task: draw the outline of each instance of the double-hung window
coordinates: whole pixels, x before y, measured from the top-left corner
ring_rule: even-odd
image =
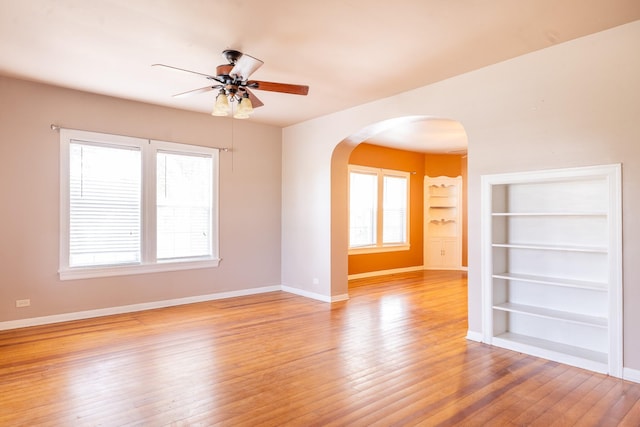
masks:
[[[60,190],[60,278],[67,279],[118,275],[218,266],[218,183],[218,149],[73,130],[61,129]]]
[[[374,252],[409,249],[409,182],[410,174],[407,172],[350,165],[349,170],[349,245],[350,253]]]

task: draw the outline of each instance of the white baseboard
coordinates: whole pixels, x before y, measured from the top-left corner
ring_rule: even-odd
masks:
[[[8,321],[0,322],[0,331],[49,324],[127,313],[187,304],[210,301],[229,298],[278,291],[282,291],[329,303],[347,300],[350,298],[347,294],[332,296],[327,296],[286,286],[276,285],[257,288],[180,298],[121,306],[67,313]]]
[[[623,379],[626,380],[638,383],[640,383],[640,370],[637,370],[629,368],[623,368]]]
[[[624,366],[622,375],[622,379],[627,380],[633,382],[640,383],[640,370],[633,369],[625,367]],[[467,334],[466,339],[473,341],[483,342],[483,337],[482,333],[477,332],[473,331],[468,331]],[[599,371],[595,369],[591,369],[591,370]],[[562,361],[561,361],[561,363],[567,363]],[[543,355],[539,357],[544,357]],[[578,366],[577,364],[573,366]]]
[[[344,294],[333,296],[331,298],[331,302],[336,302],[345,301],[349,299],[349,294],[347,293],[345,294]]]
[[[439,270],[458,271],[468,271],[468,267],[464,266],[459,266],[461,267],[424,267],[424,270]]]
[[[348,276],[348,280],[364,278],[373,277],[384,275],[403,273],[407,272],[420,271],[424,270],[424,266],[412,266],[414,267],[396,268],[398,269],[381,270],[350,275]]]
[[[235,291],[166,300],[122,306],[68,313],[39,317],[0,322],[0,330],[5,330],[56,323],[113,315],[167,307],[200,302],[271,292],[282,290],[281,285],[271,286]]]
[[[348,294],[344,294],[335,296],[329,296],[312,292],[307,291],[300,289],[287,286],[282,286],[282,291],[288,292],[294,294],[321,301],[324,302],[336,302],[345,300],[349,300]]]
[[[468,331],[466,337],[466,339],[473,341],[479,342],[483,342],[483,337],[482,333],[473,331]]]

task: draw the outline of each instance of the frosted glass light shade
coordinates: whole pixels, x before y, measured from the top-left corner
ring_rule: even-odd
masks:
[[[251,100],[247,97],[243,97],[239,102],[237,110],[233,117],[239,119],[244,119],[248,118],[253,111]]]
[[[216,98],[214,109],[211,115],[218,116],[226,116],[230,110],[229,101],[225,93],[219,93]]]

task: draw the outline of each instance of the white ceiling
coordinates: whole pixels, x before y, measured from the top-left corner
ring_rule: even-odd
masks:
[[[171,98],[174,94],[208,85],[203,77],[150,66],[156,62],[215,75],[215,67],[226,62],[221,55],[222,50],[229,48],[240,50],[264,61],[264,65],[250,77],[257,80],[310,85],[309,96],[302,96],[260,91],[254,92],[266,105],[256,110],[250,121],[285,126],[406,91],[565,41],[640,19],[640,1],[632,0],[321,0],[0,0],[0,74],[128,99],[206,113],[212,110],[215,95],[214,91],[185,98]],[[449,143],[433,146],[436,151],[458,151],[460,141],[451,136],[456,132],[438,123],[417,124],[410,140],[450,138]],[[383,142],[407,140],[406,129],[404,134],[389,133]]]

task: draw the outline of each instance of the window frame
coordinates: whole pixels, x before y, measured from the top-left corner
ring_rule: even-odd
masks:
[[[406,251],[410,250],[410,210],[411,198],[410,182],[411,172],[349,164],[348,167],[348,210],[351,211],[351,191],[350,180],[352,172],[373,175],[377,175],[377,204],[375,222],[377,228],[375,245],[351,247],[350,241],[351,225],[348,226],[349,239],[348,255],[401,251]],[[398,177],[405,178],[407,183],[406,190],[406,242],[402,243],[383,243],[384,189],[384,176]],[[351,217],[349,213],[348,218]]]
[[[209,147],[183,144],[178,143],[71,129],[60,129],[60,224],[59,247],[59,276],[61,280],[68,280],[184,270],[217,267],[220,261],[219,254],[219,149]],[[141,151],[141,246],[140,263],[73,267],[69,267],[70,199],[70,145],[74,141],[106,146],[133,148]],[[212,169],[211,202],[211,255],[202,257],[162,260],[157,260],[156,239],[156,155],[159,151],[210,157]]]

